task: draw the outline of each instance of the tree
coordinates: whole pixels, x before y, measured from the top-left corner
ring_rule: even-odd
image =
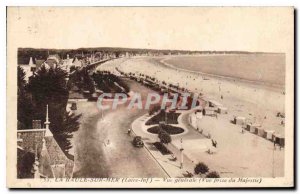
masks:
[[[73,136],[73,132],[76,132],[79,128],[79,124],[80,126],[79,120],[82,115],[77,115],[71,114],[71,115],[67,112],[66,111],[63,117],[63,120],[60,132],[57,135],[57,140],[59,141],[63,151],[67,154],[68,154],[69,149],[72,148],[72,144],[71,144],[70,140]]]
[[[83,83],[83,86],[84,90],[88,90],[91,94],[95,92],[94,82],[93,80],[90,76],[87,70],[84,70],[83,77],[82,76],[83,80],[82,79]]]
[[[18,93],[22,92],[25,88],[26,84],[25,78],[26,74],[23,68],[19,66],[18,65],[17,72],[18,79],[17,81],[18,89]]]
[[[17,71],[18,76],[17,85],[18,85],[17,96],[17,113],[18,125],[18,129],[27,129],[32,127],[32,116],[33,112],[31,99],[29,94],[27,91],[27,84],[25,80],[25,74],[24,70],[20,67],[18,65],[18,73]]]
[[[118,77],[116,75],[112,74],[108,71],[96,71],[98,72],[94,73],[92,77],[96,84],[98,89],[108,93],[128,93],[130,90],[129,86],[122,80]]]
[[[220,176],[218,172],[214,171],[210,172],[206,175],[206,178],[220,178]]]
[[[67,73],[63,70],[58,67],[54,68],[46,69],[45,67],[41,67],[36,73],[36,75],[30,79],[28,86],[28,90],[32,96],[33,107],[34,113],[32,117],[34,119],[42,120],[42,124],[45,120],[46,114],[46,106],[48,103],[49,107],[50,129],[61,148],[66,154],[71,147],[69,140],[72,136],[73,132],[78,130],[79,126],[79,122],[78,122],[80,115],[78,116],[69,115],[66,111],[66,107],[68,99],[69,93],[68,89],[66,85],[66,79]]]
[[[31,79],[30,80],[28,86],[28,91],[32,93],[33,99],[35,101],[38,103],[42,103],[46,101],[56,101],[60,102],[62,100],[67,101],[68,97],[68,91],[66,85],[66,80],[67,72],[59,68],[53,68],[47,69],[43,66],[37,71],[35,76]]]
[[[65,71],[59,68],[54,68],[46,69],[44,66],[37,71],[35,76],[30,79],[28,86],[28,91],[31,93],[32,97],[34,112],[34,116],[33,114],[34,119],[45,121],[46,111],[46,105],[49,104],[49,116],[51,119],[51,129],[54,134],[57,134],[60,129],[61,125],[63,121],[63,116],[65,112],[69,93],[67,88],[65,79],[67,74]]]
[[[166,144],[171,143],[172,140],[170,135],[164,130],[161,130],[158,135],[159,138],[161,143]]]
[[[201,162],[196,165],[194,170],[195,174],[204,174],[208,172],[209,170],[208,166],[205,164]]]

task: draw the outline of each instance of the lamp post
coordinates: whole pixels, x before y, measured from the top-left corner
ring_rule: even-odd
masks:
[[[66,87],[67,86],[69,79],[69,72],[67,72],[67,74],[65,78],[66,83]]]
[[[183,149],[184,151],[183,146],[182,142],[183,143],[182,137],[180,141],[181,141],[180,155],[180,169],[183,169]]]
[[[273,144],[272,159],[272,177],[275,178],[275,158],[274,158],[276,145],[274,144],[276,143],[274,138],[273,140]]]
[[[101,109],[101,120],[103,120],[103,109]]]
[[[167,109],[165,109],[165,124],[167,124],[167,119],[168,121],[167,116]]]

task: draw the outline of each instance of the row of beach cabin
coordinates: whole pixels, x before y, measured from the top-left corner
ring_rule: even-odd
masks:
[[[274,132],[276,131],[272,130],[267,130],[262,128],[261,125],[253,123],[246,123],[246,118],[244,117],[238,116],[234,118],[233,123],[237,125],[240,125],[245,128],[245,130],[249,131],[249,132],[257,135],[275,143],[276,145],[277,143],[280,147],[284,147],[285,145],[285,138],[281,135]]]
[[[240,125],[245,128],[245,130],[251,132],[249,133],[255,134],[261,137],[273,142],[281,147],[285,147],[285,140],[284,136],[281,135],[274,132],[276,131],[272,130],[267,130],[262,128],[259,124],[247,123],[246,118],[241,116],[236,116],[233,121],[234,124],[239,125]],[[228,112],[228,108],[223,106],[222,104],[214,100],[208,99],[209,98],[204,98],[202,99],[206,101],[208,106],[203,107],[203,115],[206,116],[215,116],[219,113],[220,114],[227,114]]]

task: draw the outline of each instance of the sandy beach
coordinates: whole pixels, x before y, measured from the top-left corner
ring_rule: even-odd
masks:
[[[212,157],[202,152],[197,151],[196,146],[191,147],[187,146],[187,154],[191,160],[196,160],[200,157],[202,161],[208,162],[212,168],[221,172],[232,172],[225,176],[233,177],[260,176],[267,177],[271,177],[273,172],[272,161],[272,151],[273,143],[256,135],[250,133],[242,134],[242,127],[230,123],[235,116],[244,116],[248,122],[260,124],[263,129],[274,131],[276,134],[284,136],[284,125],[281,125],[282,118],[276,116],[277,112],[284,112],[284,100],[285,96],[282,92],[282,88],[261,84],[256,84],[252,81],[246,81],[235,78],[230,78],[217,75],[208,75],[204,73],[187,70],[178,69],[165,63],[166,59],[170,60],[170,57],[139,57],[137,58],[125,58],[113,60],[97,68],[100,70],[108,70],[117,73],[115,68],[128,73],[140,73],[154,77],[161,81],[178,85],[196,93],[202,93],[207,98],[216,100],[224,106],[228,108],[228,114],[219,116],[219,119],[205,117],[199,122],[199,126],[210,132],[216,138],[220,144],[220,148],[218,148],[218,154]],[[284,150],[275,150],[275,164],[276,169],[275,176],[284,176]],[[265,154],[266,158],[258,157]],[[267,168],[264,172],[261,168]],[[231,159],[234,160],[234,166],[232,163]],[[239,165],[241,168],[234,168]],[[229,139],[234,137],[234,141]]]
[[[276,117],[277,112],[285,112],[284,100],[285,96],[281,89],[267,85],[259,84],[255,84],[252,82],[239,81],[239,79],[227,79],[217,76],[211,76],[203,75],[202,72],[194,72],[179,70],[173,67],[166,66],[162,61],[166,58],[141,57],[137,58],[125,58],[113,60],[99,67],[99,69],[116,72],[115,67],[125,72],[140,73],[154,77],[161,81],[163,81],[184,87],[195,93],[201,93],[208,98],[216,100],[229,109],[233,116],[244,116],[251,122],[260,124],[264,128],[268,130],[273,130],[277,133],[284,135],[284,126],[280,124],[283,119],[284,118]]]

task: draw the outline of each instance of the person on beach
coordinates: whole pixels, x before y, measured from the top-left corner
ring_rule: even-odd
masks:
[[[212,154],[210,149],[208,149],[207,152],[208,154]]]
[[[216,148],[217,148],[217,141],[214,141],[212,138],[211,142],[212,140],[212,146]]]

